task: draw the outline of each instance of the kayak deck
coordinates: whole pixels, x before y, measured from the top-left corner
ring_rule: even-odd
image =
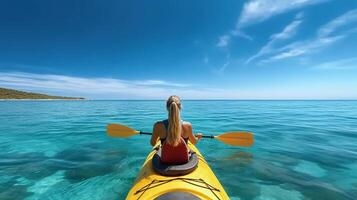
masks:
[[[180,196],[183,199],[196,199],[225,200],[229,199],[227,194],[207,163],[201,154],[195,146],[190,143],[187,146],[196,153],[199,159],[197,169],[186,175],[172,177],[168,177],[160,175],[153,170],[152,163],[152,159],[156,152],[155,148],[150,153],[145,161],[133,186],[129,192],[126,199],[129,200],[163,199],[178,199]]]

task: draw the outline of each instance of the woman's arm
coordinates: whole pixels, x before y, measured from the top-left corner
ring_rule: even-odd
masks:
[[[158,142],[157,141],[159,138],[160,127],[159,122],[156,122],[153,127],[153,134],[152,134],[150,142],[152,146],[156,146],[154,145]]]
[[[202,134],[200,133],[198,133],[197,137],[193,134],[192,127],[193,126],[189,123],[186,123],[184,126],[185,132],[188,134],[189,140],[192,144],[195,144],[199,141],[198,140],[202,138]]]

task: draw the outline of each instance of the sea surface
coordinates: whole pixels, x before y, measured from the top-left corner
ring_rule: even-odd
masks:
[[[193,124],[194,131],[215,135],[230,131],[249,131],[255,134],[255,145],[250,148],[228,146],[216,140],[202,139],[197,146],[206,159],[231,198],[235,200],[331,200],[356,199],[357,195],[357,101],[183,101],[182,117]],[[71,199],[111,200],[124,199],[151,147],[148,136],[140,135],[129,138],[113,138],[106,135],[105,128],[108,123],[120,123],[139,130],[150,132],[155,121],[164,119],[167,115],[164,101],[0,101],[0,200]]]

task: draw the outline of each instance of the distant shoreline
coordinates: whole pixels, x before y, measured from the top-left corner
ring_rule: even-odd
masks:
[[[86,98],[80,97],[74,97],[56,96],[38,93],[21,91],[12,89],[5,88],[1,88],[0,86],[0,100],[3,101],[20,101],[39,100],[83,100]]]

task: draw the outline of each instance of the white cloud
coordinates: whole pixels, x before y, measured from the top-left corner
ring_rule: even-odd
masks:
[[[231,35],[234,36],[242,37],[243,38],[248,40],[253,41],[253,37],[252,37],[249,35],[240,30],[233,30],[232,32],[231,30]]]
[[[212,88],[206,88],[202,87],[198,88],[192,85],[173,83],[160,80],[154,80],[132,81],[110,78],[87,78],[70,76],[47,74],[41,74],[17,72],[0,72],[0,87],[4,87],[18,89],[27,91],[49,93],[47,94],[66,96],[78,96],[93,99],[165,99],[170,95],[175,94],[187,99],[216,99],[240,97],[232,94],[237,94],[236,92],[229,94],[225,90]]]
[[[168,82],[160,80],[145,80],[141,81],[124,81],[129,84],[134,84],[140,86],[153,86],[170,87],[188,87],[190,86],[186,84],[182,84],[176,83]]]
[[[247,64],[256,59],[260,57],[268,54],[275,50],[274,49],[274,48],[276,44],[283,40],[286,40],[291,38],[295,35],[296,31],[301,23],[303,21],[299,18],[301,18],[301,14],[298,14],[293,21],[289,24],[279,33],[275,34],[271,36],[269,42],[265,45],[254,55],[247,59],[245,63]]]
[[[321,37],[325,37],[333,34],[342,27],[348,25],[350,25],[357,22],[357,9],[355,9],[350,11],[349,11],[342,15],[334,19],[320,28],[318,32],[318,36]]]
[[[230,54],[227,54],[226,56],[226,60],[224,64],[220,67],[219,68],[217,71],[215,71],[218,75],[222,75],[226,69],[230,64]]]
[[[219,40],[217,44],[218,47],[226,47],[228,44],[231,38],[231,35],[229,34],[225,34],[227,35],[223,35],[219,37]]]
[[[292,49],[286,52],[283,52],[270,58],[269,61],[285,59],[287,58],[294,57],[305,54],[306,53],[308,48],[300,48],[302,47],[298,48]],[[267,60],[264,61],[267,62]]]
[[[218,41],[217,44],[218,47],[224,47],[228,46],[233,36],[234,37],[240,37],[248,40],[253,41],[253,38],[247,34],[239,30],[233,30],[228,33],[221,36],[220,36]]]
[[[355,27],[357,23],[357,10],[351,10],[325,24],[318,29],[315,37],[311,39],[295,42],[289,44],[279,48],[271,49],[271,54],[275,54],[269,58],[260,61],[260,63],[266,63],[274,61],[279,60],[306,55],[314,53],[343,39],[346,38],[357,31]],[[342,26],[346,26],[346,28],[341,30]]]
[[[226,34],[219,37],[219,40],[217,44],[218,47],[224,47],[228,45],[232,37],[241,37],[248,40],[252,41],[254,39],[250,35],[246,33],[241,29],[249,25],[255,24],[267,20],[273,16],[277,15],[293,10],[307,6],[324,2],[329,0],[250,0],[244,4],[240,16],[237,21],[236,26],[230,31]]]
[[[53,94],[74,94],[78,96],[100,97],[101,95],[108,96],[112,96],[120,98],[130,98],[141,97],[156,98],[163,97],[163,94],[168,94],[175,91],[183,90],[191,85],[175,83],[159,80],[144,80],[140,81],[136,80],[132,81],[110,78],[87,78],[70,76],[47,74],[40,74],[17,72],[0,72],[0,86],[22,89],[21,88],[30,90],[50,92]]]
[[[295,33],[298,27],[302,21],[302,20],[299,19],[295,19],[295,20],[285,27],[282,32],[275,34],[271,36],[272,41],[288,39],[292,37]]]
[[[237,23],[237,28],[239,29],[246,26],[264,21],[272,17],[273,16],[281,14],[292,10],[319,3],[327,1],[325,0],[252,0],[244,4],[243,9]]]
[[[252,88],[240,89],[238,85],[234,88],[209,88],[183,84],[183,85],[159,80],[139,81],[131,81],[109,78],[88,78],[69,76],[45,74],[41,74],[14,72],[0,72],[0,87],[7,87],[29,91],[38,92],[43,92],[54,95],[77,96],[95,99],[165,99],[170,95],[175,94],[180,96],[184,99],[307,99],[313,99],[356,98],[356,85],[351,83],[336,85],[327,81],[326,85],[313,87],[314,84],[305,83],[311,87],[307,87],[304,85],[300,85],[279,86],[279,88],[267,88],[265,85],[260,88]]]
[[[357,57],[352,57],[354,58],[349,58],[345,59],[337,60],[332,61],[319,64],[314,67],[317,69],[337,69],[335,70],[344,69],[357,69]]]
[[[132,81],[110,78],[89,78],[70,76],[47,74],[41,74],[17,72],[0,72],[0,87],[10,88],[34,92],[40,92],[48,94],[64,96],[72,96],[83,97],[91,99],[165,99],[169,96],[175,94],[180,96],[185,99],[225,99],[248,98],[253,98],[255,92],[245,92],[237,90],[228,90],[216,88],[199,87],[193,85],[174,83],[161,80],[154,80]]]
[[[317,52],[317,51],[341,40],[348,36],[345,34],[343,35],[334,36],[322,38],[315,38],[315,39],[296,42],[290,44],[275,50],[276,54],[269,58],[260,61],[260,63],[268,63],[274,61],[300,56],[302,55],[306,55]]]

